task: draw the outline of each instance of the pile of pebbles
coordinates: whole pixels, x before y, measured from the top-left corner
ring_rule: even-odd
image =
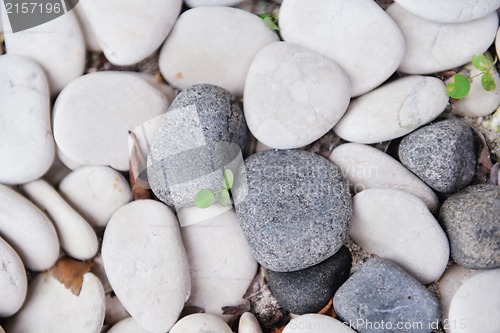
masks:
[[[449,100],[445,84],[454,72],[478,74],[470,63],[473,54],[500,53],[499,0],[404,0],[386,1],[360,0],[284,0],[280,1],[204,0],[103,1],[81,0],[73,11],[22,33],[12,33],[5,6],[0,6],[0,32],[5,40],[0,61],[0,333],[127,333],[277,332],[290,333],[404,332],[493,333],[500,331],[500,177],[499,156],[490,156],[488,146],[500,146],[468,125],[486,119],[496,134],[500,128],[500,81],[494,67],[495,91],[482,91],[480,77],[471,78],[472,92],[462,100]],[[279,18],[279,33],[272,30],[256,13],[271,9]],[[219,202],[200,209],[194,201],[202,189],[208,189]],[[219,199],[230,189],[230,204]]]

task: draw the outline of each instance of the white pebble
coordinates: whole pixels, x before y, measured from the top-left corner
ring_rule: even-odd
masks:
[[[500,58],[500,27],[497,32],[497,33],[495,41],[495,46],[497,57],[498,58]]]
[[[246,312],[240,317],[238,329],[238,333],[263,333],[259,323],[256,317],[250,312]]]
[[[246,0],[185,0],[186,5],[190,7],[211,6],[234,6],[239,4],[245,1]]]
[[[178,321],[172,328],[168,333],[203,333],[207,332],[228,333],[233,333],[229,326],[225,322],[219,318],[213,315],[202,313],[198,313],[187,316]]]
[[[282,333],[354,333],[356,332],[338,320],[333,318],[329,316],[318,314],[304,314],[306,315],[299,316],[293,319],[288,323]]]
[[[83,7],[81,4],[75,6],[73,10],[74,10],[80,24],[84,37],[85,43],[87,50],[94,52],[102,52],[102,49],[98,41],[90,22],[87,17],[83,9]],[[82,2],[84,1],[79,1]]]
[[[27,279],[25,269],[21,260],[18,255],[11,246],[0,237],[0,301],[0,318],[10,316],[16,313],[22,306],[25,300],[27,292]]]
[[[145,329],[140,326],[134,318],[130,317],[122,320],[113,326],[107,333],[148,333]]]

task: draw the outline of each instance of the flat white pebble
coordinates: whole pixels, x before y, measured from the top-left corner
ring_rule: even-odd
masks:
[[[224,321],[217,317],[213,315],[202,313],[198,313],[187,316],[178,321],[172,328],[168,333],[203,333],[207,332],[228,333],[233,333],[231,329]]]
[[[105,227],[114,212],[132,199],[132,195],[130,187],[126,179],[118,172],[109,167],[103,166],[85,166],[74,171],[63,179],[59,186],[59,190],[62,195],[72,206],[76,210],[94,227],[99,228]]]
[[[449,100],[444,83],[439,78],[413,75],[405,77],[386,84],[352,101],[343,117],[334,128],[335,133],[345,140],[360,143],[370,144],[394,139],[405,135],[437,118],[445,109]]]
[[[350,101],[351,91],[349,78],[342,68],[334,61],[304,47],[286,42],[277,42],[265,46],[255,57],[249,69],[245,85],[244,111],[247,124],[253,135],[260,141],[273,148],[288,149],[301,147],[313,142],[325,134],[338,122],[345,112]]]
[[[81,0],[81,5],[94,31],[107,59],[115,65],[132,65],[144,59],[150,55],[160,46],[171,30],[181,9],[182,0],[151,0],[146,3],[130,0],[112,1],[90,0]]]
[[[1,160],[0,175],[0,182],[6,184],[21,184],[39,178],[48,170],[54,158],[55,150],[51,126],[50,103],[49,89],[46,77],[41,67],[31,60],[22,56],[10,55],[10,50],[8,55],[0,55],[0,96],[1,100],[0,107],[0,151]]]
[[[135,320],[149,332],[164,332],[169,331],[176,321],[190,293],[191,289],[188,260],[183,245],[177,219],[171,210],[165,205],[159,202],[151,200],[140,200],[124,205],[114,213],[106,228],[102,245],[102,256],[106,273],[113,290],[125,308]]]
[[[185,0],[186,5],[190,7],[211,6],[233,6],[241,3],[245,1],[243,0]]]
[[[427,74],[447,70],[467,64],[474,54],[482,54],[490,47],[494,40],[498,25],[498,16],[495,12],[473,21],[461,23],[441,23],[427,20],[411,13],[395,2],[386,11],[396,22],[400,26],[406,41],[406,50],[404,58],[399,67],[400,71],[410,74]]]
[[[143,327],[139,325],[135,319],[131,317],[122,320],[114,325],[111,329],[106,332],[108,333],[148,333]]]
[[[50,91],[52,96],[56,95],[59,92],[70,82],[83,74],[84,70],[86,54],[84,38],[78,22],[75,13],[71,11],[48,22],[38,26],[14,34],[6,18],[5,7],[1,6],[0,10],[4,16],[3,21],[4,34],[6,47],[8,54],[25,56],[34,60],[44,69],[48,79]]]
[[[349,182],[352,192],[357,193],[369,188],[390,188],[402,190],[415,195],[421,199],[427,206],[431,212],[436,212],[439,204],[439,200],[431,188],[411,172],[398,161],[387,154],[377,149],[367,145],[355,143],[346,143],[335,148],[330,155],[329,159],[340,168],[343,174]]]
[[[251,63],[256,54],[266,45],[279,40],[278,35],[266,26],[262,19],[257,16],[240,9],[217,6],[209,6],[191,9],[183,13],[178,19],[161,50],[159,61],[160,70],[162,74],[170,84],[180,89],[184,89],[192,85],[200,83],[207,83],[217,85],[240,97],[243,93],[246,76]]]
[[[102,49],[98,41],[92,26],[85,13],[81,4],[79,5],[77,4],[74,8],[75,13],[81,26],[84,37],[85,43],[87,50],[94,52],[102,52]],[[80,0],[79,3],[84,1]]]
[[[0,318],[10,316],[16,313],[22,306],[25,300],[27,292],[27,279],[25,269],[21,260],[18,255],[11,246],[0,237],[0,300]]]
[[[336,61],[347,73],[351,80],[353,96],[358,96],[373,89],[382,83],[394,73],[403,58],[405,41],[399,28],[391,18],[372,0],[339,0],[335,1],[319,0],[313,2],[300,0],[284,0],[280,8],[279,19],[280,33],[285,41],[298,44],[324,55]],[[369,53],[369,61],[366,60]]]
[[[10,333],[25,333],[29,332],[46,333],[99,333],[103,324],[105,307],[103,289],[98,279],[92,273],[86,273],[83,278],[83,284],[79,296],[75,295],[61,283],[55,279],[48,273],[40,273],[30,282],[27,299],[22,309],[14,316],[5,322],[5,330]]]
[[[99,72],[85,75],[74,81],[64,89],[58,97],[54,109],[54,136],[59,149],[65,157],[59,156],[64,163],[66,159],[84,165],[108,165],[120,171],[125,171],[129,169],[129,158],[127,146],[127,136],[128,132],[144,122],[166,111],[168,104],[166,97],[160,92],[142,79],[128,73],[110,72]],[[123,87],[128,87],[124,95]]]
[[[424,284],[430,283],[436,280],[443,274],[448,262],[450,249],[447,237],[438,222],[419,198],[409,193],[393,189],[369,189],[355,195],[353,199],[353,219],[349,234],[354,241],[366,251],[377,255],[383,258],[392,260]]]
[[[250,312],[246,312],[240,317],[238,329],[238,333],[263,333],[258,321],[256,317]]]
[[[70,257],[80,260],[86,260],[92,258],[96,255],[99,246],[96,234],[88,222],[71,207],[50,184],[41,179],[20,186],[23,192],[39,207],[47,212],[55,226],[62,248]]]
[[[319,314],[304,314],[306,315],[299,316],[293,319],[288,323],[282,333],[354,333],[356,332],[338,320],[328,316]]]
[[[0,184],[0,235],[11,244],[22,259],[25,266],[30,269],[36,271],[40,271],[45,270],[53,266],[58,259],[60,250],[58,237],[54,226],[44,213],[24,197],[12,189]]]

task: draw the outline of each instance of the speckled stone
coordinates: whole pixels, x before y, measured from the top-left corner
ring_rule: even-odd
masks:
[[[273,271],[284,272],[294,271],[313,266],[327,259],[337,252],[346,240],[352,213],[352,204],[348,184],[335,165],[322,157],[309,152],[298,150],[269,150],[250,156],[245,162],[246,186],[235,186],[233,193],[235,199],[236,209],[242,228],[257,261],[263,266]],[[243,177],[238,173],[237,178]]]
[[[314,266],[301,270],[293,272],[280,272],[268,271],[269,277],[269,285],[273,294],[284,309],[290,312],[297,314],[315,313],[322,309],[333,296],[337,289],[348,279],[352,263],[352,257],[349,251],[346,247],[342,247],[336,254],[324,261]]]
[[[343,320],[352,324],[352,328],[361,333],[375,332],[386,333],[430,333],[440,318],[440,310],[438,298],[404,270],[388,259],[375,258],[368,261],[341,286],[334,296],[334,309],[338,316]]]
[[[453,193],[463,188],[469,184],[475,173],[476,164],[475,149],[475,139],[472,129],[458,119],[447,119],[422,128],[410,134],[403,139],[399,147],[399,156],[402,164],[415,174],[436,191],[446,193]]]
[[[179,207],[192,206],[196,195],[202,188],[208,188],[215,191],[220,189],[223,179],[222,168],[228,168],[234,171],[242,162],[241,150],[245,147],[247,136],[247,128],[240,105],[229,92],[217,86],[205,84],[190,87],[181,92],[173,102],[165,115],[148,157],[148,179],[151,187],[156,196],[168,205]]]
[[[450,241],[452,259],[465,268],[474,269],[490,269],[500,267],[500,187],[493,185],[474,185],[448,198],[443,204],[440,210],[439,217],[447,234]]]

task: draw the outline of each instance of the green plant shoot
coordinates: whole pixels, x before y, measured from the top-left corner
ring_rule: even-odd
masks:
[[[232,171],[226,168],[223,173],[223,182],[222,184],[223,188],[218,191],[213,192],[209,189],[203,189],[198,192],[194,199],[194,203],[196,207],[201,208],[207,208],[211,206],[216,202],[216,198],[219,205],[223,206],[223,207],[231,203],[231,197],[229,192],[233,186],[234,182],[234,176]]]
[[[481,76],[481,86],[487,91],[492,91],[496,89],[496,85],[493,74],[494,66],[497,60],[498,59],[493,60],[487,52],[485,55],[473,55],[472,60],[472,65],[481,72],[477,75],[472,77],[469,77],[463,74],[455,74],[446,85],[446,89],[449,96],[454,99],[460,99],[466,97],[470,91],[472,79],[476,76]]]

